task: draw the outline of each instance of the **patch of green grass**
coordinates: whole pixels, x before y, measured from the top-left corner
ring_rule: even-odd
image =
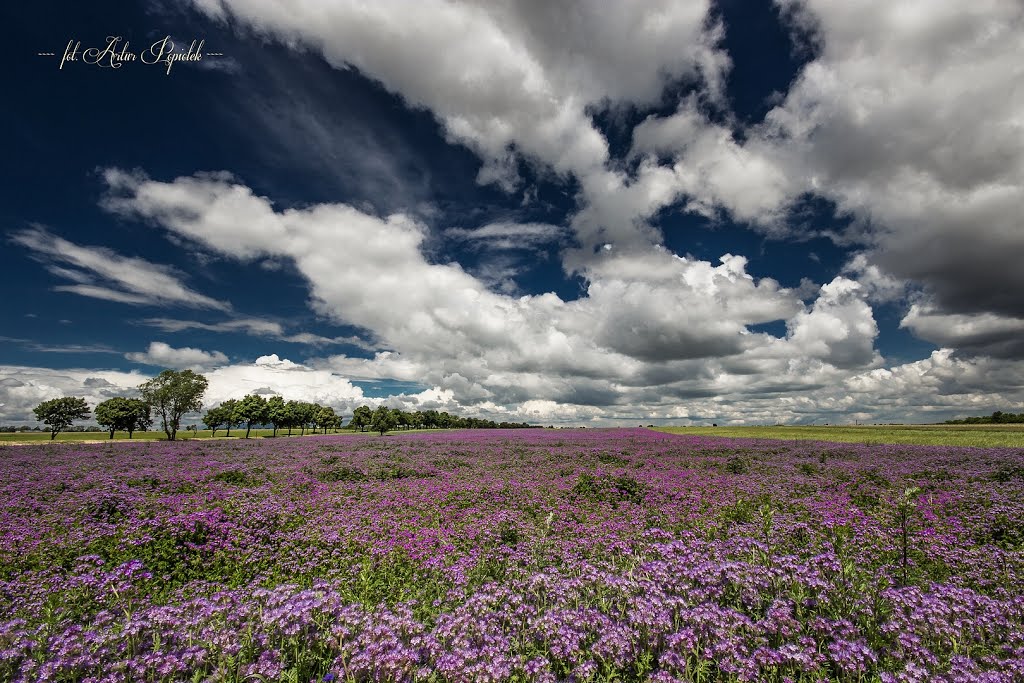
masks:
[[[654,429],[667,433],[725,437],[791,440],[814,440],[855,443],[967,446],[988,447],[1024,447],[1024,424],[1002,425],[941,425],[784,426],[689,427],[659,427]]]

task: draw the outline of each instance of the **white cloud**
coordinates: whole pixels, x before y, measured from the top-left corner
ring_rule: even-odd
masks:
[[[288,6],[264,0],[228,0],[225,4],[196,0],[194,5],[214,18],[237,20],[285,42],[311,47],[337,68],[355,68],[418,107],[426,107],[439,118],[451,138],[474,149],[485,162],[482,179],[512,183],[509,155],[510,147],[563,173],[587,174],[602,167],[608,155],[605,140],[590,122],[585,107],[606,102],[657,102],[668,79],[703,74],[717,89],[726,61],[714,47],[717,36],[706,28],[708,2],[675,3],[665,0],[642,6],[609,6],[586,3],[490,3],[426,1],[410,5],[378,4],[369,10],[364,3],[338,2],[328,8],[312,5]]]
[[[370,350],[372,346],[357,336],[343,336],[329,337],[306,332],[286,333],[283,325],[278,322],[261,318],[238,318],[212,323],[206,323],[198,321],[163,318],[149,318],[138,321],[140,324],[160,329],[166,332],[178,332],[196,329],[225,333],[241,332],[252,336],[315,346],[346,344]]]
[[[15,243],[30,250],[32,256],[48,264],[48,269],[57,276],[71,280],[77,284],[56,286],[56,290],[128,304],[172,305],[223,310],[230,309],[225,303],[211,299],[189,288],[182,283],[180,274],[170,267],[152,263],[143,259],[122,256],[107,248],[77,245],[38,227],[13,233],[11,240]]]
[[[565,228],[549,224],[536,223],[495,222],[474,229],[460,228],[449,228],[444,230],[443,235],[450,240],[454,240],[467,245],[474,249],[498,250],[533,249],[563,240],[566,236]]]
[[[724,28],[709,15],[710,0],[681,3],[667,0],[625,5],[579,1],[556,3],[515,2],[499,3],[428,1],[412,5],[376,4],[371,11],[358,2],[333,3],[330,8],[308,5],[287,8],[268,0],[193,0],[193,4],[212,18],[250,28],[292,46],[313,49],[339,70],[353,68],[404,98],[412,107],[429,109],[442,124],[450,141],[470,147],[483,161],[477,180],[513,191],[520,185],[516,163],[522,157],[565,177],[572,175],[581,181],[584,205],[600,202],[611,185],[621,194],[634,194],[632,214],[624,222],[614,200],[584,214],[574,225],[585,250],[574,257],[583,262],[586,250],[607,234],[617,241],[651,241],[653,233],[644,227],[642,218],[674,198],[653,186],[664,182],[652,178],[630,193],[631,182],[607,168],[609,154],[607,142],[591,121],[591,110],[660,104],[666,85],[683,81],[698,83],[703,96],[714,102],[724,102],[724,77],[731,63],[719,46]]]
[[[191,368],[197,370],[226,364],[228,360],[227,356],[219,351],[208,352],[190,347],[174,348],[163,342],[154,341],[150,343],[145,352],[132,352],[125,354],[125,358],[133,362],[149,365],[177,369]]]
[[[1024,303],[1016,294],[1024,284],[1024,272],[1018,266],[1024,255],[1024,238],[1019,209],[1024,203],[1024,75],[1024,5],[1014,0],[984,0],[968,3],[800,0],[779,0],[795,21],[816,34],[821,54],[804,68],[782,103],[768,115],[766,125],[754,135],[765,156],[787,166],[793,176],[806,179],[807,188],[836,202],[839,212],[856,219],[847,236],[868,245],[866,261],[897,280],[911,280],[926,287],[943,307],[959,313],[990,312],[1019,317],[1024,315]]]
[[[230,257],[260,260],[270,253],[290,260],[309,283],[313,304],[322,315],[365,329],[391,351],[367,360],[338,355],[307,362],[306,367],[347,377],[409,381],[448,392],[465,411],[495,405],[513,414],[526,401],[536,400],[616,410],[635,404],[658,406],[719,394],[742,396],[808,390],[834,383],[850,372],[875,366],[881,361],[872,348],[877,329],[860,285],[843,277],[821,288],[809,308],[802,302],[808,288],[786,289],[770,278],[758,279],[748,273],[745,257],[727,254],[716,264],[676,256],[662,248],[602,250],[587,267],[587,296],[569,303],[552,294],[517,297],[496,293],[455,264],[430,264],[421,251],[426,229],[406,216],[373,217],[341,204],[317,205],[299,210],[275,211],[271,203],[221,175],[203,175],[166,183],[135,177],[131,186],[122,183],[108,203],[126,214],[148,219]],[[790,331],[784,339],[749,331],[749,326],[784,320]],[[243,236],[235,228],[239,223],[250,227]]]
[[[948,313],[928,304],[914,303],[899,325],[911,330],[916,336],[946,348],[956,348],[970,354],[977,354],[1008,358],[1024,358],[1024,318],[1007,317],[989,313],[969,314]]]
[[[309,284],[312,308],[325,317],[364,329],[387,351],[367,360],[338,355],[296,363],[271,354],[252,364],[217,368],[220,396],[283,384],[311,396],[321,380],[342,403],[362,396],[350,379],[399,379],[430,387],[419,395],[389,398],[491,413],[634,422],[637,416],[755,422],[796,421],[818,415],[898,419],[1021,399],[1020,349],[1008,340],[1024,317],[1020,206],[1024,205],[1023,52],[1024,7],[1013,0],[959,3],[811,0],[778,0],[788,20],[813,33],[819,49],[763,123],[739,132],[702,114],[708,101],[723,105],[722,86],[729,59],[717,48],[722,28],[708,21],[708,3],[652,2],[642,7],[575,4],[428,2],[413,6],[283,5],[267,0],[193,0],[206,14],[243,25],[287,44],[316,51],[337,68],[354,68],[438,118],[449,138],[474,150],[483,161],[479,180],[514,190],[522,157],[579,183],[579,210],[569,224],[578,246],[563,253],[563,269],[584,277],[585,296],[569,303],[552,294],[515,297],[515,262],[494,259],[474,272],[424,258],[427,227],[404,212],[381,218],[342,203],[281,210],[227,173],[199,174],[166,182],[108,169],[109,210],[153,222],[230,259],[290,261]],[[851,224],[833,237],[860,250],[830,283],[789,289],[748,272],[744,257],[727,253],[719,264],[679,257],[657,247],[662,233],[649,223],[659,211],[676,205],[714,219],[724,214],[777,237],[825,234],[817,226],[792,226],[789,211],[808,194],[830,200]],[[591,120],[593,110],[660,103],[666,82],[694,78],[698,89],[666,117],[650,117],[634,130],[626,173]],[[871,304],[902,302],[909,293],[918,298],[902,324],[921,337],[974,353],[976,357],[946,349],[916,363],[887,368],[873,345],[879,331]],[[471,231],[452,227],[445,236],[496,248],[571,242],[545,226],[495,223]],[[91,272],[54,258],[50,267],[73,288],[106,287],[108,296],[136,296],[134,289],[93,281]],[[782,338],[750,330],[755,324],[785,322]],[[237,329],[273,337],[285,331],[240,323]],[[225,323],[189,324],[179,329],[226,330]]]

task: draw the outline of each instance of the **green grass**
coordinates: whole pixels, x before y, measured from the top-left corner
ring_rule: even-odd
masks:
[[[939,445],[993,447],[1024,447],[1024,424],[942,425],[785,426],[695,427],[657,427],[656,430],[670,433],[730,437],[790,440],[816,440],[853,443]]]

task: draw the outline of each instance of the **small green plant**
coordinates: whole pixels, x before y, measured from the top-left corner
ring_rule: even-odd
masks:
[[[622,457],[613,453],[605,452],[600,452],[597,456],[598,463],[609,465],[627,465],[631,462],[626,458]]]
[[[308,470],[306,471],[319,481],[324,483],[347,482],[358,482],[367,480],[367,475],[361,470],[355,467],[345,464],[334,464],[328,467],[314,470]]]
[[[901,585],[906,586],[908,582],[908,559],[910,526],[916,504],[916,497],[920,490],[917,486],[912,486],[905,489],[897,504],[896,513],[896,520],[899,527],[901,546]]]
[[[749,469],[749,465],[746,459],[738,455],[734,455],[728,459],[725,465],[725,470],[732,474],[745,474]]]
[[[257,471],[250,471],[239,469],[234,469],[221,472],[210,478],[210,481],[225,483],[230,485],[244,487],[250,487],[259,485],[262,481]]]
[[[632,477],[626,475],[618,476],[606,475],[596,476],[588,474],[581,474],[572,489],[572,496],[600,502],[609,502],[615,505],[620,502],[627,501],[642,505],[646,491],[643,484]]]

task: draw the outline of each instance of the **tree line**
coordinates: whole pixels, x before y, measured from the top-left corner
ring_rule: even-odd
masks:
[[[208,385],[207,378],[191,370],[166,370],[138,387],[142,398],[114,397],[98,404],[95,409],[96,422],[113,438],[116,431],[126,431],[131,439],[133,432],[150,429],[156,415],[169,441],[174,441],[184,414],[202,410],[202,400]],[[253,427],[271,425],[275,438],[279,430],[287,428],[289,437],[293,430],[321,430],[325,433],[341,428],[343,420],[331,407],[308,402],[289,400],[277,395],[267,398],[251,393],[241,399],[230,399],[206,411],[201,421],[216,437],[216,431],[225,428],[228,436],[233,427],[245,427],[248,439]],[[348,428],[362,431],[373,430],[381,434],[396,429],[467,428],[527,428],[533,426],[526,423],[497,422],[478,418],[465,418],[434,410],[409,412],[381,405],[375,410],[365,405],[356,409]],[[42,402],[33,409],[36,419],[48,426],[52,441],[59,432],[69,430],[75,420],[88,419],[91,412],[85,398],[63,397]]]
[[[945,424],[999,424],[1024,423],[1024,413],[1005,413],[1001,411],[994,411],[991,415],[985,416],[968,417],[963,419],[955,420],[947,420]]]

